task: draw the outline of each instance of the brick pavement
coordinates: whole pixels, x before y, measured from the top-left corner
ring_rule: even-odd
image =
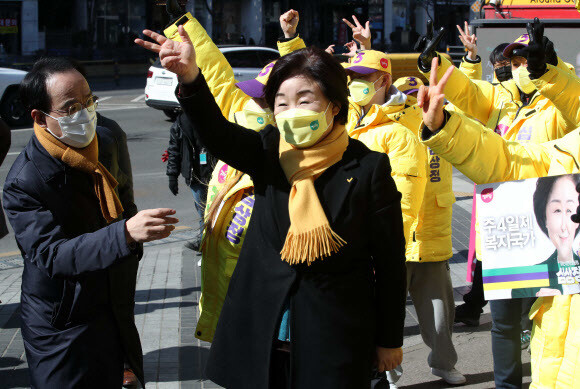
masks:
[[[167,239],[147,246],[139,269],[136,295],[135,320],[142,339],[147,388],[220,388],[204,377],[203,370],[208,354],[209,344],[194,338],[194,330],[199,312],[197,304],[200,292],[200,269],[197,265],[200,256],[183,247],[183,242],[191,237],[191,231],[181,231]],[[28,387],[25,357],[19,328],[18,307],[20,292],[21,258],[0,258],[0,361],[0,388]],[[456,302],[461,303],[461,297],[469,288],[465,280],[471,207],[472,184],[455,172],[454,189],[458,202],[454,205],[453,228],[453,258],[449,261]],[[489,345],[489,308],[485,308],[481,326],[476,329],[456,326],[457,333],[455,337],[460,358],[459,367],[465,369],[465,362],[470,361],[467,369],[481,371],[470,376],[470,388],[485,388],[493,386],[493,381]],[[405,328],[405,372],[400,387],[444,387],[439,380],[434,379],[428,372],[426,361],[428,350],[420,338],[415,310],[409,300]],[[462,355],[462,347],[475,340],[486,355]],[[409,366],[422,372],[409,373]]]

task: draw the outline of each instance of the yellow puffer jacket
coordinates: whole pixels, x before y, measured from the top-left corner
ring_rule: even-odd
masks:
[[[397,104],[373,105],[367,113],[361,117],[362,108],[355,103],[351,102],[348,119],[346,127],[350,137],[359,140],[372,150],[388,154],[391,166],[392,175],[398,190],[402,195],[401,204],[405,237],[408,245],[416,229],[426,183],[426,156],[424,147],[416,136],[404,123],[410,122],[414,124],[410,128],[416,128],[421,119],[419,109],[405,113],[404,96],[397,90],[402,97]]]
[[[503,139],[476,122],[456,114],[452,114],[450,119],[441,131],[424,142],[436,153],[446,159],[473,181],[480,184],[580,172],[580,128],[560,139],[542,144],[524,144]],[[534,320],[531,345],[532,357],[532,388],[580,388],[580,344],[580,294],[538,298],[531,309],[530,317]]]
[[[513,79],[496,85],[485,82],[473,82],[460,71],[453,71],[445,90],[446,98],[459,109],[482,123],[487,127],[494,130],[507,139],[523,142],[541,143],[560,138],[577,127],[575,123],[569,119],[578,115],[562,96],[555,96],[553,101],[538,92],[534,95],[528,105],[524,106],[521,100],[519,91]],[[558,69],[548,64],[549,71],[535,82],[541,83],[550,80],[559,84],[567,83],[569,78],[566,73],[570,74],[570,69],[559,59]],[[452,65],[446,58],[442,57],[442,64],[438,69],[438,78],[442,77],[445,71]],[[580,90],[576,90],[570,94],[579,94]]]
[[[235,268],[250,220],[254,204],[253,183],[249,175],[243,175],[236,185],[228,191],[222,202],[220,210],[216,218],[212,221],[213,229],[212,233],[204,236],[201,271],[202,279],[202,296],[199,303],[201,313],[196,327],[195,336],[203,341],[212,342],[215,331],[232,274]],[[221,161],[216,166],[209,184],[208,191],[206,214],[209,207],[226,181],[238,172]]]
[[[237,81],[235,80],[234,73],[232,68],[224,56],[198,21],[188,12],[185,16],[190,19],[183,25],[193,44],[196,52],[196,60],[199,67],[206,80],[212,94],[225,117],[232,122],[234,113],[241,111],[245,105],[251,98],[235,85]],[[295,38],[289,41],[278,44],[280,55],[282,56],[304,46],[304,43],[298,35]],[[166,37],[173,40],[181,41],[179,36],[177,27],[173,24],[163,31]]]
[[[482,80],[482,66],[481,59],[477,62],[471,62],[466,59],[466,56],[464,56],[460,64],[459,69],[464,74],[471,80]]]

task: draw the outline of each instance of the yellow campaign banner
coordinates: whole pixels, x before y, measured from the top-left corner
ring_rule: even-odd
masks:
[[[574,5],[579,6],[579,0],[504,0],[500,3],[502,7],[511,6],[567,6],[572,6]]]

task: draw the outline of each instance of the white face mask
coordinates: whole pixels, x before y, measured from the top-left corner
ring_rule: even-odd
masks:
[[[95,135],[97,118],[95,111],[90,112],[85,108],[72,115],[72,117],[66,116],[56,118],[45,113],[48,116],[58,121],[63,136],[57,137],[47,126],[47,129],[52,135],[63,143],[75,148],[83,148],[89,145],[92,141]]]
[[[520,65],[516,70],[512,71],[514,81],[519,89],[524,93],[529,94],[536,90],[535,86],[529,77],[529,73],[526,67]]]
[[[295,108],[287,110],[278,114],[275,118],[278,129],[281,134],[287,142],[299,148],[307,148],[317,143],[320,138],[324,135],[333,122],[327,125],[326,113],[330,105],[330,102],[323,112]]]

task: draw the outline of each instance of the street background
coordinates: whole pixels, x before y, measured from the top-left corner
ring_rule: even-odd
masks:
[[[192,236],[198,219],[193,204],[191,192],[180,177],[179,195],[173,196],[168,190],[164,164],[161,160],[161,155],[167,147],[171,123],[164,114],[145,105],[143,92],[145,77],[122,78],[120,87],[116,88],[111,80],[89,80],[95,94],[100,97],[99,110],[102,114],[117,121],[127,134],[132,163],[136,204],[141,209],[156,207],[171,207],[176,209],[180,222],[176,231],[167,239],[146,245],[138,276],[135,314],[143,345],[147,388],[219,388],[204,378],[203,370],[210,344],[195,339],[194,331],[198,314],[198,302],[200,291],[200,269],[197,265],[200,256],[182,246]],[[0,360],[0,389],[28,387],[27,367],[19,327],[18,311],[22,266],[22,261],[12,233],[0,241]],[[466,388],[494,388],[490,336],[491,320],[487,306],[478,328],[456,325],[454,338],[459,356],[457,367],[467,378]],[[454,257],[449,261],[457,305],[462,302],[461,296],[470,289],[465,281],[466,261],[473,188],[473,184],[456,170],[453,187],[458,202],[454,205],[453,228]],[[405,372],[399,383],[400,388],[442,388],[450,386],[431,374],[427,364],[428,349],[421,339],[414,309],[409,298],[407,306],[403,367]],[[11,149],[0,171],[0,181],[2,185],[13,162],[32,134],[31,128],[13,130]],[[525,382],[529,383],[529,354],[523,351]]]

